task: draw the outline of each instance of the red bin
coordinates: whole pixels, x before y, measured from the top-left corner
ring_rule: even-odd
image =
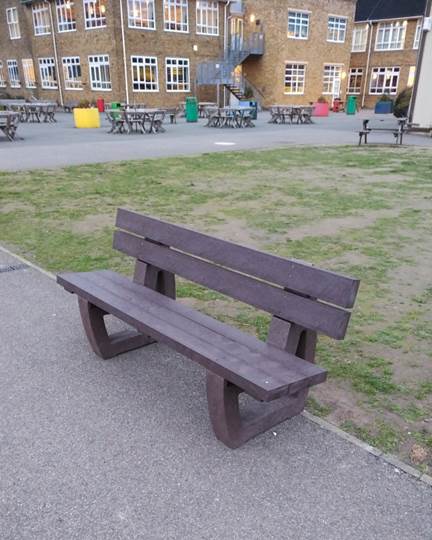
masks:
[[[105,111],[105,104],[104,99],[100,98],[98,98],[96,102],[97,103],[97,107],[99,112],[102,113]]]

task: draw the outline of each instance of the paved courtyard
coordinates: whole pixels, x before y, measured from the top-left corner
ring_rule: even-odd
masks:
[[[57,113],[58,124],[20,124],[18,134],[24,139],[11,143],[0,135],[0,170],[11,170],[60,167],[78,164],[187,155],[230,150],[241,150],[278,147],[289,145],[352,145],[358,143],[358,132],[363,118],[371,118],[387,125],[394,125],[396,120],[392,117],[375,116],[371,111],[363,111],[355,116],[348,116],[343,113],[332,114],[327,118],[316,118],[314,125],[274,125],[268,123],[269,116],[268,112],[261,113],[254,129],[228,129],[204,128],[206,120],[200,120],[198,124],[187,124],[184,119],[179,119],[176,125],[166,124],[166,133],[155,135],[130,134],[132,135],[108,134],[109,126],[104,118],[101,129],[89,130],[79,130],[74,128],[72,114]],[[432,147],[432,138],[425,135],[412,134],[405,137],[405,144]],[[371,143],[392,143],[394,139],[392,133],[375,133],[370,137]]]

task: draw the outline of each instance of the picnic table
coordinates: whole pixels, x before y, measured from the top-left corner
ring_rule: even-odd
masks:
[[[222,127],[238,128],[255,127],[255,125],[252,121],[252,113],[253,109],[249,107],[216,107],[212,108],[208,108],[208,121],[205,127],[215,127],[224,128]]]
[[[198,105],[199,118],[207,118],[209,113],[209,109],[216,108],[218,107],[217,103],[211,102],[199,102]]]
[[[19,113],[11,111],[0,111],[0,129],[5,135],[9,141],[15,140],[17,128],[20,121],[20,117]]]
[[[391,132],[395,139],[396,144],[402,145],[404,133],[406,132],[407,120],[406,118],[398,118],[396,126],[385,125],[383,124],[384,120],[379,120],[380,124],[376,124],[374,119],[374,124],[370,125],[370,119],[363,120],[362,124],[362,128],[359,132],[359,146],[362,144],[363,138],[366,145],[368,142],[368,137],[371,132],[374,131]]]
[[[106,110],[107,119],[111,122],[111,127],[109,133],[125,133],[129,134],[133,132],[149,133],[160,133],[165,131],[162,124],[166,113],[165,110],[154,108],[130,108],[123,110],[116,109]]]
[[[0,105],[5,106],[7,110],[17,112],[20,116],[20,122],[35,122],[40,123],[41,119],[45,123],[56,123],[55,115],[57,107],[57,104],[53,102],[38,101],[26,102],[23,100],[0,100]]]
[[[296,105],[274,105],[270,107],[271,120],[270,118],[269,123],[280,124],[293,124],[294,122],[298,124],[312,124],[312,118],[313,108],[312,106]]]

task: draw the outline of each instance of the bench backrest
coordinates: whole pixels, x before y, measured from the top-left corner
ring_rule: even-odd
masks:
[[[123,209],[118,209],[116,225],[120,230],[115,231],[113,247],[150,265],[172,273],[260,309],[288,321],[293,322],[308,329],[323,333],[336,339],[344,339],[351,312],[343,308],[353,308],[359,285],[359,280],[316,268],[306,263],[279,257],[193,231],[189,229]]]

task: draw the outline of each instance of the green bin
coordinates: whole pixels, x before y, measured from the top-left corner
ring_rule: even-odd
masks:
[[[346,109],[346,114],[349,115],[355,115],[357,111],[357,97],[355,96],[348,96],[347,100]]]
[[[189,122],[197,122],[198,120],[198,102],[196,97],[187,97],[186,100],[185,110],[186,116],[186,121]]]
[[[110,107],[111,110],[121,110],[121,103],[119,102],[111,102]],[[117,119],[121,116],[115,113],[114,112],[113,116],[116,120]]]

